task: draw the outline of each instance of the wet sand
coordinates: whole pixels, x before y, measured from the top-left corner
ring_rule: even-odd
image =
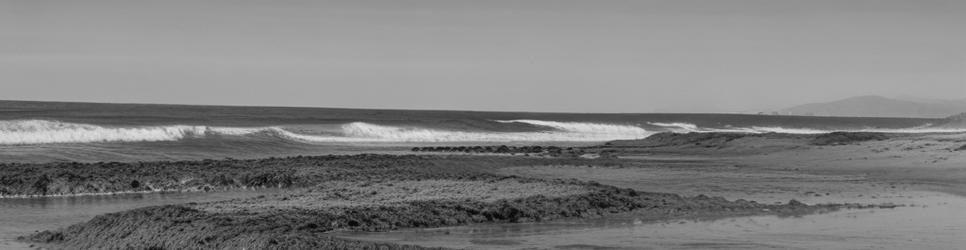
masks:
[[[0,201],[0,214],[3,222],[0,226],[0,249],[30,249],[31,243],[16,241],[17,237],[49,229],[64,227],[87,221],[98,215],[119,212],[143,207],[206,201],[228,200],[277,193],[280,189],[266,189],[262,190],[246,190],[215,192],[140,193],[136,194],[102,195],[95,195],[60,197],[6,198]]]
[[[428,246],[467,249],[956,249],[962,247],[966,242],[961,236],[966,234],[966,198],[931,192],[909,193],[907,198],[894,198],[889,201],[910,206],[885,209],[844,210],[835,212],[791,217],[757,216],[719,218],[701,218],[649,221],[635,216],[631,213],[600,218],[520,224],[498,224],[374,233],[346,233],[341,236],[351,239],[392,242]]]
[[[775,135],[726,135],[726,140],[714,134],[692,135],[698,138],[670,138],[662,142],[651,140],[614,142],[594,149],[598,151],[609,151],[628,161],[618,165],[565,165],[509,167],[497,170],[501,174],[550,179],[574,179],[633,189],[675,193],[687,196],[707,195],[772,203],[794,199],[810,204],[837,203],[882,204],[887,209],[849,210],[795,217],[757,216],[704,220],[698,219],[650,221],[627,214],[596,219],[584,219],[514,225],[486,225],[377,233],[347,233],[347,238],[455,248],[488,249],[556,248],[561,249],[812,249],[956,249],[966,244],[966,201],[964,197],[966,166],[966,134],[876,135],[858,140],[842,139],[815,143],[816,136]]]
[[[378,155],[278,158],[268,159],[92,165],[78,168],[68,165],[17,165],[15,169],[42,169],[31,177],[49,186],[40,187],[34,182],[2,187],[6,192],[47,193],[99,190],[121,191],[159,185],[169,189],[202,191],[267,186],[283,187],[283,193],[234,200],[145,208],[100,217],[67,228],[39,233],[25,239],[56,248],[110,248],[141,247],[218,249],[244,247],[273,249],[333,247],[350,249],[380,246],[403,249],[423,247],[520,248],[635,248],[642,245],[657,248],[865,248],[869,247],[942,249],[956,245],[965,225],[963,194],[966,158],[964,134],[892,135],[794,135],[670,134],[637,141],[618,141],[579,149],[600,158],[586,159],[576,155],[474,155],[470,153],[431,153],[418,156]],[[103,178],[57,180],[51,176],[97,176],[130,171],[138,173],[102,183]],[[75,189],[76,183],[88,183],[87,188]],[[369,234],[363,231],[391,232]]]

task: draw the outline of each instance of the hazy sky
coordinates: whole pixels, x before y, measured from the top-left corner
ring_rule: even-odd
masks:
[[[796,104],[870,94],[904,97],[941,98],[966,98],[966,1],[759,0],[653,1],[444,0],[325,1],[101,0],[0,0],[0,99],[254,105],[595,112],[710,112],[772,110]]]

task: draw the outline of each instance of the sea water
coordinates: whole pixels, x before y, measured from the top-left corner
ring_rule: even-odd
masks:
[[[110,104],[0,101],[0,162],[94,161],[183,160],[192,159],[247,158],[356,152],[391,147],[433,144],[526,144],[559,145],[578,143],[591,144],[614,140],[639,139],[663,132],[820,133],[834,131],[868,131],[914,133],[919,132],[962,132],[966,129],[943,127],[941,119],[808,117],[725,114],[595,114],[386,110],[308,108]]]

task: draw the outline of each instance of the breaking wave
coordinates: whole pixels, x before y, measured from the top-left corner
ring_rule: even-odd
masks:
[[[655,126],[662,127],[671,131],[671,132],[678,133],[703,132],[698,128],[695,124],[675,122],[673,123],[666,123],[652,122],[647,124]]]
[[[869,128],[855,129],[844,129],[830,130],[803,128],[767,127],[762,126],[742,127],[710,128],[700,127],[694,124],[677,122],[671,123],[665,123],[651,122],[650,125],[654,126],[661,127],[675,133],[710,133],[714,132],[737,133],[774,133],[797,134],[821,134],[835,132],[870,132],[893,133],[959,133],[966,132],[966,129],[956,128],[937,128],[926,125],[912,128],[894,129]]]
[[[188,138],[204,138],[211,135],[244,136],[259,134],[265,134],[289,140],[305,142],[459,142],[559,141],[602,141],[622,139],[638,139],[647,137],[653,133],[636,126],[575,122],[559,122],[531,120],[498,121],[505,123],[525,123],[538,126],[547,127],[547,131],[523,132],[457,131],[426,128],[380,125],[362,122],[354,122],[341,125],[335,135],[319,134],[304,134],[292,132],[281,127],[224,127],[183,125],[124,127],[113,127],[85,124],[43,120],[16,120],[12,121],[0,121],[0,145],[11,145],[61,143],[132,142],[176,141]]]
[[[139,141],[167,141],[178,140],[188,136],[200,136],[206,134],[206,126],[166,126],[122,128],[113,128],[94,125],[41,120],[16,120],[14,121],[0,121],[0,144],[31,144],[54,143],[81,143],[118,141],[122,142]]]
[[[460,131],[433,129],[417,127],[408,127],[379,125],[361,122],[355,122],[342,125],[341,130],[343,136],[324,136],[297,134],[281,129],[274,130],[283,136],[292,139],[314,142],[500,142],[523,141],[604,141],[622,139],[635,139],[646,138],[654,133],[635,126],[572,122],[558,122],[531,120],[497,121],[499,122],[508,123],[517,122],[546,127],[550,130],[535,132],[499,132],[477,131]]]
[[[804,128],[767,127],[762,126],[713,128],[700,127],[694,124],[681,122],[665,123],[647,123],[660,129],[649,131],[639,126],[582,122],[565,122],[534,120],[498,120],[499,123],[520,123],[545,128],[541,131],[515,132],[504,132],[438,129],[418,126],[401,126],[381,125],[363,122],[353,122],[330,127],[330,131],[309,133],[295,132],[279,126],[259,127],[232,127],[185,125],[143,126],[132,127],[106,126],[45,120],[9,120],[0,122],[0,145],[17,145],[63,143],[140,142],[175,141],[193,138],[219,138],[216,136],[248,136],[259,135],[306,143],[399,142],[500,142],[555,141],[590,142],[629,139],[641,139],[661,131],[680,133],[698,132],[769,133],[816,134],[840,131],[902,133],[935,133],[966,132],[966,129],[923,127],[900,129],[875,129],[827,130]]]

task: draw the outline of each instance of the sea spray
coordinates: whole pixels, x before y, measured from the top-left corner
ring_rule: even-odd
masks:
[[[137,142],[179,141],[188,138],[205,138],[210,135],[233,136],[247,136],[259,134],[269,135],[288,140],[313,143],[340,142],[501,142],[524,141],[602,141],[622,139],[639,139],[654,134],[636,126],[593,123],[528,120],[502,121],[500,122],[517,122],[546,127],[545,131],[525,132],[498,132],[478,130],[474,131],[463,131],[439,129],[414,126],[399,126],[381,125],[363,122],[343,123],[333,135],[296,133],[279,126],[259,127],[229,127],[186,125],[147,126],[129,127],[117,127],[43,120],[13,120],[0,122],[0,145],[19,145],[61,143]]]
[[[205,134],[207,128],[203,126],[160,126],[117,128],[106,127],[94,125],[42,120],[15,120],[11,121],[0,121],[0,144],[8,145],[27,144],[60,143],[121,142],[156,141],[170,141],[179,140],[188,136],[201,136]]]
[[[216,136],[228,136],[243,137],[260,135],[278,138],[284,140],[305,143],[359,143],[440,142],[598,142],[604,141],[645,138],[657,132],[668,131],[678,133],[698,132],[763,133],[816,134],[840,131],[851,132],[916,133],[951,133],[966,132],[966,129],[919,127],[903,129],[878,129],[874,128],[838,130],[805,128],[791,128],[772,126],[729,127],[721,128],[700,127],[694,124],[681,122],[652,122],[647,124],[660,128],[655,130],[647,130],[639,126],[588,122],[566,122],[522,119],[518,120],[495,120],[500,123],[520,123],[545,128],[540,131],[512,132],[502,131],[441,129],[415,125],[386,125],[363,122],[350,122],[339,125],[331,131],[310,134],[293,132],[282,126],[248,127],[238,127],[183,125],[131,126],[127,127],[98,125],[45,120],[14,120],[0,121],[0,145],[22,145],[64,143],[154,142],[190,139],[222,139]]]
[[[530,132],[500,132],[478,131],[457,131],[430,129],[414,127],[408,127],[388,126],[357,122],[346,124],[342,128],[346,136],[353,138],[365,138],[376,141],[407,142],[442,142],[479,141],[483,142],[492,141],[602,141],[622,139],[636,139],[645,138],[653,133],[634,126],[591,123],[573,122],[559,122],[528,120],[515,120],[511,121],[498,121],[503,123],[517,122],[546,127],[546,131]]]

